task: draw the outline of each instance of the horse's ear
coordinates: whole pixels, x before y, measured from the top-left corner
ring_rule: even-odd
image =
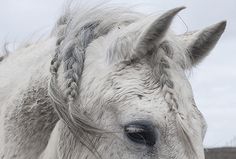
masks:
[[[156,46],[161,43],[161,41],[165,35],[165,34],[169,28],[170,25],[173,19],[178,12],[186,8],[184,7],[178,7],[180,8],[175,8],[166,12],[148,26],[146,30],[142,33],[138,40],[138,42],[136,46],[136,50],[137,54],[133,56],[136,56],[141,57],[145,55]]]
[[[226,21],[223,21],[221,22],[206,28],[200,31],[195,32],[191,34],[192,33],[188,33],[181,35],[181,37],[186,45],[187,51],[190,57],[191,63],[193,66],[198,64],[201,60],[209,54],[209,53],[214,47],[220,38],[225,29],[226,25]]]

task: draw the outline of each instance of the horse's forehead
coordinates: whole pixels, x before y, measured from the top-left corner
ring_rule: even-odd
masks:
[[[148,114],[152,116],[155,115],[155,111],[157,112],[163,109],[163,112],[167,112],[174,107],[180,112],[184,115],[186,115],[193,110],[194,101],[191,86],[183,70],[172,68],[166,70],[166,74],[168,74],[169,81],[173,82],[173,86],[170,88],[167,86],[162,87],[159,80],[153,76],[153,68],[149,67],[149,65],[145,63],[139,64],[132,66],[128,66],[121,70],[113,72],[110,77],[111,82],[111,86],[115,93],[114,98],[122,103],[119,108],[124,114],[127,109],[132,110],[130,114],[139,112],[141,114]],[[128,98],[122,98],[126,96]],[[149,111],[152,110],[152,113]]]
[[[124,96],[129,96],[129,99],[133,99],[133,101],[139,101],[139,98],[146,99],[142,96],[151,101],[154,97],[153,96],[157,97],[159,96],[165,98],[167,90],[161,89],[160,84],[160,79],[155,78],[154,74],[155,68],[159,65],[158,63],[152,66],[151,62],[156,63],[155,61],[151,61],[144,59],[138,62],[130,63],[123,62],[119,62],[116,64],[106,64],[104,60],[104,51],[100,44],[105,39],[99,39],[88,48],[87,53],[87,57],[85,61],[85,70],[84,77],[87,76],[84,81],[89,81],[89,79],[93,79],[95,82],[95,86],[90,88],[98,88],[96,80],[99,82],[103,81],[107,83],[107,81],[111,83],[106,86],[106,90],[113,89],[118,93],[114,93],[119,95],[119,97]],[[168,62],[170,67],[164,71],[159,72],[157,76],[161,76],[163,73],[169,76],[163,77],[164,81],[168,80],[173,82],[173,88],[171,88],[171,92],[173,92],[178,101],[180,106],[187,106],[191,102],[192,98],[191,86],[190,86],[183,69],[172,59],[166,56],[169,60]],[[86,86],[91,85],[91,81],[86,84]],[[122,90],[123,94],[120,94],[119,91]],[[120,99],[114,95],[113,99],[114,98]],[[100,87],[101,91],[105,88]],[[101,73],[97,74],[98,70]],[[164,55],[164,50],[162,50],[162,51]],[[140,105],[137,109],[141,107]],[[113,94],[110,95],[113,96]]]
[[[117,66],[118,70],[115,71],[111,73],[109,79],[111,82],[111,86],[115,88],[121,88],[128,91],[131,89],[141,93],[149,92],[150,96],[152,94],[163,94],[167,91],[169,91],[169,90],[162,89],[160,83],[160,79],[156,79],[155,73],[152,67],[148,64],[144,62],[136,64],[134,64],[129,66],[125,66],[125,67],[121,69],[119,68],[123,66]],[[173,85],[170,91],[173,91],[180,93],[192,95],[191,92],[191,86],[190,86],[185,74],[183,70],[178,70],[174,68],[171,68],[164,73],[167,74],[169,79],[165,79],[165,80],[169,80],[173,82]],[[187,92],[183,92],[186,91],[187,89]]]

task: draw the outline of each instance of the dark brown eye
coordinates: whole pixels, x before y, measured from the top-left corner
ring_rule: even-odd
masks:
[[[124,127],[124,131],[127,137],[132,141],[136,143],[145,145],[150,146],[154,146],[156,142],[157,138],[157,134],[154,127],[150,122],[146,121],[136,121],[128,124]]]

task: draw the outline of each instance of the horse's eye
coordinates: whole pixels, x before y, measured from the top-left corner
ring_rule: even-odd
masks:
[[[150,122],[146,121],[136,121],[131,123],[130,123],[125,126],[124,129],[125,133],[130,140],[134,142],[139,144],[143,144],[148,146],[152,146],[155,145],[157,138],[157,134],[154,127]]]

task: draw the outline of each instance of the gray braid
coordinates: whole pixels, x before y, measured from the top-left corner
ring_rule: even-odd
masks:
[[[92,22],[94,23],[89,23],[87,24],[83,27],[81,29],[74,39],[72,39],[66,44],[62,61],[63,61],[64,70],[66,82],[67,89],[66,91],[66,95],[69,100],[74,100],[76,96],[77,98],[78,93],[78,89],[80,78],[82,74],[84,63],[85,54],[85,50],[90,42],[98,37],[94,33],[94,29],[100,24],[96,22]]]
[[[170,89],[172,89],[174,88],[174,84],[173,83],[169,77],[168,72],[167,74],[167,69],[171,68],[170,67],[169,62],[168,64],[167,58],[172,58],[168,56],[170,53],[165,52],[171,49],[167,49],[168,45],[167,46],[167,42],[163,42],[160,46],[159,50],[161,51],[156,51],[157,49],[156,47],[155,50],[152,52],[159,52],[157,53],[152,54],[153,57],[151,59],[151,66],[153,70],[153,75],[155,80],[156,79],[158,83],[160,88],[163,90],[165,86]]]
[[[177,97],[174,90],[174,83],[169,76],[170,76],[167,70],[170,68],[170,63],[169,65],[168,59],[173,59],[172,47],[171,49],[167,41],[165,41],[161,44],[160,48],[163,51],[159,53],[161,54],[155,54],[152,56],[156,57],[152,59],[160,62],[156,62],[155,66],[153,66],[154,74],[154,75],[158,82],[162,92],[165,100],[168,104],[171,112],[175,113],[177,122],[179,123],[181,127],[180,128],[181,132],[185,137],[184,139],[186,144],[188,144],[191,148],[190,150],[194,152],[191,152],[196,154],[193,144],[188,135],[188,131],[183,121],[184,119],[183,113],[179,112],[179,106],[177,101]]]
[[[54,97],[55,100],[57,100],[55,96],[55,91],[59,93],[56,94],[61,94],[61,90],[60,92],[57,82],[57,73],[59,68],[62,63],[63,65],[64,74],[66,85],[66,96],[60,95],[60,98],[64,100],[64,104],[62,105],[63,109],[61,108],[56,107],[55,109],[58,111],[65,111],[64,114],[68,116],[70,116],[71,115],[69,110],[67,109],[71,109],[71,105],[76,97],[78,96],[79,84],[83,69],[85,54],[85,50],[90,42],[95,39],[98,35],[94,35],[94,29],[100,24],[95,22],[91,23],[85,24],[73,38],[67,39],[66,35],[67,33],[66,28],[62,28],[63,32],[59,32],[60,34],[58,39],[56,43],[56,52],[54,57],[51,62],[51,65],[50,70],[52,75],[51,82],[51,87],[56,88],[58,89],[51,90],[52,98]],[[67,21],[63,21],[64,23],[69,22]],[[67,42],[66,43],[63,41],[67,40]],[[66,104],[65,103],[69,103],[69,106]],[[63,115],[60,112],[59,115]],[[62,119],[64,119],[63,116]]]
[[[98,23],[92,23],[85,25],[75,37],[69,40],[64,45],[64,41],[66,38],[66,28],[62,28],[63,32],[59,32],[60,36],[56,42],[56,46],[55,55],[51,62],[50,71],[52,75],[50,82],[49,89],[49,93],[54,103],[54,107],[56,111],[60,117],[67,126],[68,128],[79,142],[90,150],[96,157],[100,158],[98,152],[97,154],[95,147],[91,143],[89,136],[88,138],[88,133],[90,134],[94,132],[101,132],[101,130],[95,127],[93,123],[85,117],[82,113],[78,116],[73,115],[70,110],[73,106],[73,100],[77,97],[79,88],[79,82],[82,74],[84,62],[85,54],[85,50],[90,42],[99,35],[94,35],[94,29],[97,27]],[[66,83],[66,97],[62,94],[57,82],[58,74],[58,70],[61,64],[63,64],[64,74],[65,79]]]
[[[50,71],[53,76],[57,76],[57,72],[61,62],[61,60],[59,60],[59,56],[61,52],[60,49],[61,51],[61,44],[65,38],[65,32],[69,19],[68,21],[69,17],[68,15],[63,15],[65,16],[60,17],[60,19],[59,19],[55,28],[56,31],[51,34],[56,34],[56,35],[58,38],[56,42],[56,45],[55,54],[51,62]]]

